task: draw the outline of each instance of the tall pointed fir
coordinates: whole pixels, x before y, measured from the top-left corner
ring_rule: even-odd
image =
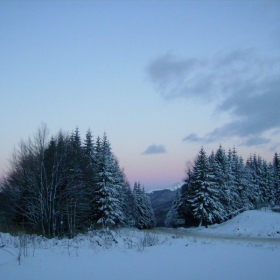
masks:
[[[145,193],[144,188],[142,188],[140,183],[135,183],[134,186],[133,190],[134,208],[134,212],[135,226],[139,229],[147,229],[152,228],[155,226],[156,222],[154,214],[154,212],[151,205],[150,198]]]
[[[185,180],[184,179],[185,183],[181,188],[181,200],[182,202],[180,206],[180,211],[185,221],[185,225],[188,226],[195,226],[197,225],[197,221],[194,217],[192,210],[192,197],[194,196],[194,192],[195,188],[192,184],[193,183],[192,176],[192,172],[190,168],[187,171],[187,176]]]
[[[280,157],[278,153],[275,153],[273,160],[274,178],[274,187],[275,199],[275,203],[280,204]]]
[[[226,189],[227,195],[227,200],[228,204],[227,207],[227,211],[229,216],[235,215],[236,211],[237,210],[241,210],[238,208],[241,208],[241,203],[238,190],[238,186],[235,184],[236,180],[235,176],[236,176],[234,168],[235,164],[235,160],[237,160],[237,156],[236,151],[234,148],[233,153],[230,148],[227,155],[226,174],[226,179],[227,191]]]
[[[83,162],[84,180],[87,182],[89,182],[93,180],[94,168],[94,141],[91,139],[93,138],[90,130],[88,130],[86,134],[86,139],[84,140],[83,147]]]
[[[171,207],[167,213],[166,215],[165,224],[166,227],[173,227],[182,226],[182,224],[181,220],[183,220],[183,216],[181,210],[183,201],[182,203],[182,200],[181,189],[178,189],[177,191]]]
[[[134,214],[134,204],[132,191],[129,183],[127,179],[123,170],[120,171],[120,172],[122,180],[122,199],[123,211],[125,219],[125,220],[124,224],[127,226],[131,226],[131,227],[135,225]]]
[[[272,164],[268,164],[264,159],[263,162],[262,166],[263,174],[263,181],[261,189],[261,194],[266,205],[275,203],[274,202],[274,198],[275,194],[274,189],[273,167]]]
[[[211,170],[208,158],[203,148],[201,148],[192,171],[191,180],[192,192],[188,200],[191,206],[194,218],[199,222],[199,226],[203,225],[207,227],[209,225],[223,220],[223,216],[222,211],[223,207],[219,200],[219,191],[215,183],[214,179],[214,175]]]
[[[110,228],[122,225],[125,219],[122,207],[121,194],[122,196],[122,188],[120,184],[117,172],[116,161],[111,151],[110,143],[107,138],[106,134],[104,134],[101,144],[98,139],[96,145],[98,145],[96,148],[97,154],[95,155],[96,163],[95,186],[95,205],[96,215],[95,217],[97,225],[98,223],[102,228],[108,227]]]
[[[82,230],[84,226],[86,227],[88,226],[83,224],[85,220],[84,218],[84,214],[89,211],[88,207],[86,190],[83,178],[83,171],[82,167],[83,159],[83,153],[81,141],[78,126],[75,131],[71,134],[70,139],[69,151],[68,155],[68,159],[67,163],[69,168],[69,174],[67,182],[65,209],[67,219],[68,231],[70,237],[77,235],[77,230]]]
[[[94,211],[95,213],[94,204],[94,179],[95,171],[94,150],[94,143],[91,131],[89,129],[86,134],[86,137],[83,143],[83,163],[82,161],[83,169],[83,181],[84,181],[86,197],[88,206],[87,209],[88,210],[85,214],[85,218],[88,222],[88,226],[90,227],[94,221]]]
[[[249,199],[252,204],[254,208],[258,206],[257,205],[259,200],[259,189],[257,176],[254,163],[255,161],[251,155],[249,158],[250,159],[247,159],[245,167],[248,184],[247,186],[248,190]],[[256,158],[255,156],[254,154],[254,158]]]
[[[228,165],[227,161],[227,157],[225,151],[222,147],[221,144],[215,154],[215,158],[212,162],[215,180],[219,190],[220,203],[221,202],[226,212],[229,212],[229,204],[230,204],[228,195],[229,193],[227,173],[227,165]]]
[[[235,183],[238,189],[239,196],[241,205],[240,204],[240,208],[243,208],[243,210],[247,210],[255,208],[254,207],[253,203],[252,205],[251,197],[250,176],[250,169],[247,168],[244,164],[243,157],[242,159],[241,155],[235,163],[234,171],[235,175]]]
[[[250,198],[254,206],[254,207],[258,207],[260,205],[261,201],[260,191],[261,175],[261,166],[259,165],[260,161],[259,162],[255,153],[252,158],[252,156],[248,159],[246,164],[250,171],[250,184],[249,186],[251,194],[251,198]]]

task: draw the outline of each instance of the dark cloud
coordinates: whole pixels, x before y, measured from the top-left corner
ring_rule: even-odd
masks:
[[[193,142],[200,142],[204,140],[196,135],[198,134],[192,133],[190,134],[182,139],[184,140],[182,141]]]
[[[166,54],[155,59],[149,64],[146,70],[149,78],[163,97],[169,98],[173,98],[178,96],[191,94],[200,94],[205,84],[209,86],[210,81],[209,77],[205,75],[201,79],[201,83],[197,83],[198,75],[203,73],[197,73],[200,68],[206,61],[198,59],[193,58],[187,59],[178,59],[174,56],[170,54]]]
[[[156,145],[154,144],[150,146],[141,154],[145,155],[154,154],[159,154],[166,153],[166,150],[164,146],[162,145]]]
[[[220,131],[216,130],[215,132],[217,136],[226,135],[224,136],[234,135],[242,137],[250,135],[258,135],[268,130],[280,128],[280,112],[279,108],[280,100],[280,78],[279,80],[266,85],[259,85],[258,90],[262,89],[263,94],[256,94],[252,95],[248,94],[244,91],[236,94],[227,99],[224,103],[219,106],[218,110],[229,112],[233,118],[239,118],[239,121],[233,121],[223,126]]]
[[[215,56],[214,61],[216,67],[224,67],[228,68],[229,66],[231,67],[235,67],[239,68],[239,72],[241,67],[242,69],[242,65],[245,66],[245,70],[246,69],[246,65],[254,63],[255,57],[254,53],[254,49],[246,49],[244,50],[235,50],[231,52],[227,53],[220,53]]]
[[[181,60],[170,55],[163,56],[151,63],[148,68],[148,74],[162,96],[172,98],[180,97],[191,98],[195,97],[207,102],[211,101],[216,103],[216,108],[215,113],[228,113],[231,117],[231,121],[216,129],[208,133],[203,137],[199,137],[193,133],[183,138],[183,141],[200,142],[212,142],[235,136],[243,138],[246,145],[255,145],[258,141],[265,140],[261,136],[261,134],[270,130],[280,130],[280,112],[279,108],[280,100],[280,57],[275,57],[271,58],[258,56],[256,52],[252,49],[246,49],[225,53],[220,53],[208,60],[204,59],[190,58]]]
[[[270,139],[265,138],[261,137],[253,137],[251,138],[250,138],[243,142],[242,144],[246,146],[257,146],[270,143],[271,142]]]

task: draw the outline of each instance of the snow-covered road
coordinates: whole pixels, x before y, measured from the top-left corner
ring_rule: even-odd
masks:
[[[156,234],[165,234],[170,235],[175,237],[175,238],[179,236],[184,237],[189,237],[201,239],[202,239],[225,240],[243,242],[251,242],[262,243],[279,244],[280,246],[280,237],[259,237],[231,235],[227,236],[228,235],[215,235],[214,233],[200,232],[198,231],[179,228],[180,229],[172,228],[159,227],[146,231]]]

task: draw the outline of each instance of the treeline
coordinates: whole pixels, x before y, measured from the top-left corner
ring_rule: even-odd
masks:
[[[192,168],[187,171],[187,177],[183,186],[178,191],[174,200],[171,208],[167,214],[165,222],[166,226],[176,227],[180,225],[191,226],[206,226],[225,221],[243,211],[257,208],[261,205],[272,205],[276,202],[280,202],[280,156],[276,153],[270,164],[259,156],[253,155],[245,163],[242,157],[238,155],[235,149],[230,149],[227,154],[221,145],[216,152],[212,152],[210,156],[206,155],[205,150],[201,148]]]
[[[86,134],[85,140],[81,140],[78,127],[72,134],[60,132],[49,139],[47,127],[43,124],[31,140],[21,142],[10,163],[10,168],[3,181],[0,194],[0,218],[2,226],[18,225],[28,231],[38,233],[48,237],[61,236],[67,236],[72,237],[91,228],[113,228],[123,226],[134,226],[141,229],[155,227],[154,215],[149,199],[140,183],[135,183],[132,191],[123,171],[120,167],[117,159],[111,150],[110,142],[105,134],[94,141],[90,129]]]

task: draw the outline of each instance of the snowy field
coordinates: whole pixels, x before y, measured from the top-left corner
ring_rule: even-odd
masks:
[[[214,225],[206,229],[156,229],[152,231],[143,231],[124,229],[112,234],[97,232],[79,236],[71,240],[65,239],[61,240],[53,239],[49,240],[39,237],[22,235],[15,237],[1,233],[0,240],[0,279],[39,279],[97,279],[117,279],[146,279],[172,279],[176,280],[183,279],[239,279],[261,279],[280,279],[280,214],[267,211],[246,211],[233,219],[221,225]]]

